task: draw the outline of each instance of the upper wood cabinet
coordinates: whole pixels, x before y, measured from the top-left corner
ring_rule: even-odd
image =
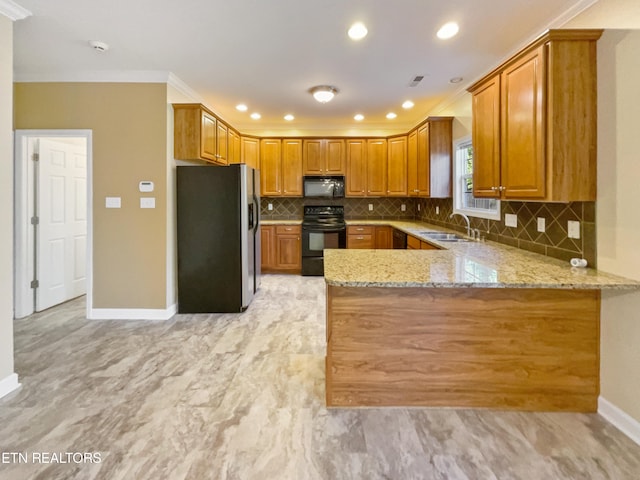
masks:
[[[218,163],[225,164],[225,165],[229,163],[228,154],[228,130],[227,126],[218,120],[217,122],[216,135],[216,152],[215,156]]]
[[[228,164],[234,164],[241,163],[241,140],[239,135],[233,130],[230,127],[228,130]]]
[[[386,139],[368,139],[367,142],[367,196],[386,196],[387,192],[387,159],[388,155]]]
[[[361,197],[366,196],[367,192],[367,139],[348,139],[346,142],[346,153],[345,196],[354,196]]]
[[[241,139],[241,163],[244,163],[253,168],[258,169],[260,164],[260,139],[255,137],[245,137],[244,135]]]
[[[392,137],[387,140],[388,149],[387,178],[387,196],[394,196],[407,197],[407,136]]]
[[[426,122],[408,135],[408,195],[422,197],[445,198],[451,197],[452,193],[451,183],[452,169],[452,127],[453,117],[429,117]]]
[[[266,196],[302,196],[302,139],[262,139],[260,146],[260,165],[261,195]]]
[[[474,195],[479,197],[566,202],[575,201],[594,201],[596,197],[596,43],[603,30],[551,30],[469,89],[473,97]]]
[[[273,139],[265,138],[260,141],[260,184],[262,196],[280,196],[282,193],[282,171],[281,148],[281,139]]]
[[[181,160],[203,160],[208,162],[221,163],[216,156],[217,152],[216,138],[217,134],[217,118],[201,104],[173,104],[174,114],[174,158]]]
[[[305,139],[303,142],[303,175],[344,175],[345,169],[345,140],[341,139]]]

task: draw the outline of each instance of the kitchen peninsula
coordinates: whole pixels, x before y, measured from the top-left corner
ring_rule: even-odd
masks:
[[[571,268],[568,263],[490,242],[434,242],[443,250],[325,250],[325,279],[327,286],[327,325],[326,398],[328,406],[441,406],[548,411],[596,412],[599,389],[599,347],[600,291],[604,289],[637,289],[640,283],[587,268]],[[404,228],[411,235],[420,236],[420,229]]]

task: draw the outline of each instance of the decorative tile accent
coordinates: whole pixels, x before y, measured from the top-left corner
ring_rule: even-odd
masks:
[[[408,198],[348,198],[333,200],[276,197],[266,197],[261,199],[261,215],[264,220],[297,220],[302,218],[304,205],[343,205],[345,209],[345,216],[347,220],[362,219],[414,219],[416,212],[416,200]],[[373,205],[373,212],[368,209],[369,203]],[[268,203],[273,205],[273,210],[268,210]],[[401,208],[403,203],[407,209],[403,212]]]
[[[585,258],[591,266],[596,266],[596,239],[595,202],[550,203],[510,201],[501,201],[501,220],[497,221],[470,217],[471,228],[478,228],[490,240],[560,259],[565,260],[575,257]],[[465,221],[459,216],[450,219],[449,217],[453,210],[453,199],[420,199],[417,203],[421,206],[416,218],[426,222],[460,231],[466,231]],[[572,239],[568,238],[567,223],[570,219],[581,223],[581,239]],[[503,218],[508,213],[518,216],[518,226],[514,228],[505,226]],[[545,217],[547,230],[543,233],[537,231],[537,217]],[[436,216],[435,209],[437,205],[441,212]]]

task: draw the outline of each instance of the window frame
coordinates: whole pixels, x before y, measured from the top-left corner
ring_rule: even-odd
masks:
[[[469,146],[473,146],[471,134],[455,140],[453,146],[453,213],[458,213],[473,217],[494,220],[501,220],[501,211],[500,200],[496,198],[496,211],[486,209],[462,207],[462,195],[464,191],[462,187],[462,180],[470,175],[462,172],[464,160],[460,156],[460,151]]]

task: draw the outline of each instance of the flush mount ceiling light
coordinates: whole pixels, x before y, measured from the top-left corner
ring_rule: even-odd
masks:
[[[315,100],[321,103],[326,103],[332,100],[334,96],[338,93],[338,89],[331,86],[324,85],[322,86],[317,86],[313,87],[308,91],[314,96]]]
[[[462,82],[463,78],[464,77],[454,77],[449,80],[450,83],[455,84]]]
[[[447,39],[451,38],[457,34],[459,30],[458,24],[454,22],[448,22],[439,29],[437,33],[438,38],[443,39]]]
[[[348,36],[352,39],[357,41],[362,39],[367,35],[368,31],[364,24],[360,22],[356,22],[349,28],[348,32]]]
[[[109,45],[106,43],[99,41],[92,40],[94,41],[89,41],[89,44],[95,51],[100,52],[105,52],[109,49]]]
[[[295,119],[294,115],[290,114],[287,114],[284,116],[284,120],[289,121],[293,121]]]
[[[360,114],[357,114],[354,116],[354,120],[359,121],[365,120],[364,119],[364,115]]]
[[[402,104],[402,107],[405,109],[409,109],[413,107],[414,105],[414,103],[412,101],[408,100]]]
[[[239,104],[235,107],[238,111],[245,112],[249,109],[248,108],[246,104]]]
[[[259,113],[255,112],[251,114],[250,117],[255,120],[259,120],[261,117],[261,115]]]

